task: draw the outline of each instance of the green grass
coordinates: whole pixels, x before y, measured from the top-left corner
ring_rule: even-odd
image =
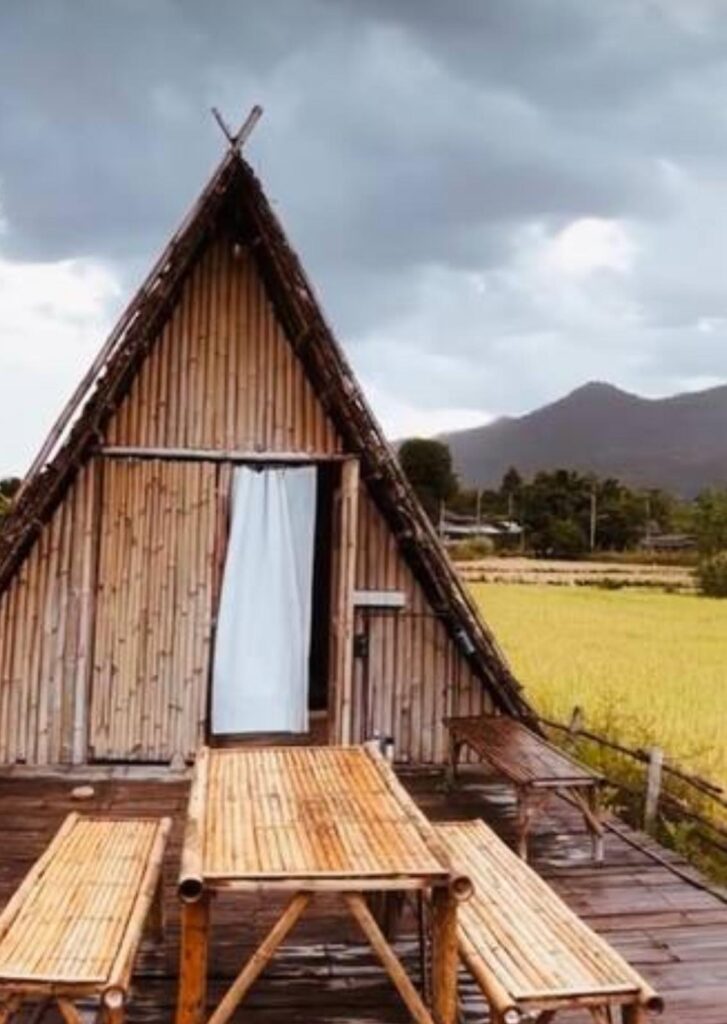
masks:
[[[727,602],[696,596],[629,589],[610,591],[587,587],[570,588],[529,585],[475,584],[471,587],[487,622],[491,626],[532,703],[545,716],[567,721],[575,704],[583,707],[588,727],[641,748],[654,743],[663,747],[668,757],[690,771],[698,772],[723,785],[727,785]]]

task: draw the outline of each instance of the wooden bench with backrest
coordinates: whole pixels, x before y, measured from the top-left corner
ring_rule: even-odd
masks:
[[[134,961],[149,916],[158,938],[161,932],[163,899],[161,873],[165,846],[171,823],[169,819],[138,819],[114,820],[70,814],[38,861],[33,866],[0,915],[0,1024],[5,1024],[25,1003],[57,1004],[65,1024],[81,1024],[83,1019],[76,1005],[77,1000],[99,999],[99,1016],[109,1024],[123,1022]]]
[[[542,1024],[551,1021],[560,1010],[585,1008],[597,1024],[611,1024],[613,1008],[620,1007],[624,1024],[643,1024],[648,1011],[662,1012],[662,1000],[639,974],[600,936],[581,920],[540,876],[513,853],[483,821],[438,824],[434,828],[458,870],[465,871],[474,883],[474,895],[458,907],[458,940],[460,956],[476,980],[490,1006],[493,1024],[518,1024],[524,1017]]]
[[[600,818],[600,792],[604,782],[602,776],[590,770],[515,719],[502,715],[483,715],[475,717],[447,718],[445,722],[449,732],[451,781],[455,781],[460,753],[464,747],[469,747],[483,761],[488,762],[496,772],[514,786],[517,799],[517,848],[521,857],[527,860],[528,840],[535,813],[544,797],[554,791],[576,805],[583,815],[587,829],[591,836],[593,858],[600,863],[603,859],[603,828]]]

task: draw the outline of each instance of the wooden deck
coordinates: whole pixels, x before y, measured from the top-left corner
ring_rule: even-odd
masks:
[[[532,838],[533,864],[581,916],[611,941],[666,999],[665,1024],[727,1024],[727,902],[693,885],[630,844],[635,835],[619,824],[623,837],[609,830],[606,836],[606,862],[601,868],[592,864],[581,815],[554,797],[547,813],[540,815]],[[70,799],[71,782],[6,778],[0,780],[0,900],[4,902],[70,810],[130,816],[169,814],[175,823],[165,868],[169,914],[166,950],[142,952],[128,1022],[172,1022],[177,983],[178,923],[175,888],[188,785],[180,781],[96,782],[94,798],[79,805]],[[342,1024],[349,1021],[396,1024],[407,1019],[401,1004],[352,923],[327,896],[316,911],[305,917],[235,1018],[259,1024],[301,1019],[310,1024]],[[269,898],[220,896],[212,952],[210,996],[214,1001],[280,910]],[[425,812],[435,820],[482,816],[507,839],[512,839],[514,807],[506,786],[478,782],[480,775],[467,768],[471,780],[454,795],[445,794],[437,776],[423,775],[403,779]],[[461,988],[467,1024],[485,1020],[484,1008],[472,983],[463,976]],[[417,969],[416,944],[406,926],[398,947],[415,976]],[[680,860],[651,843],[651,850],[677,868],[685,866]],[[583,1016],[562,1014],[563,1022],[586,1022]]]

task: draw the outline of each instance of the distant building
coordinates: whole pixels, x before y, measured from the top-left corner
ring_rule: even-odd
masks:
[[[642,539],[640,545],[644,550],[665,551],[684,551],[696,549],[696,540],[694,536],[684,533],[665,533],[663,534],[652,534]]]
[[[497,519],[490,517],[478,521],[475,517],[465,516],[447,512],[441,517],[438,528],[440,536],[446,541],[456,541],[465,539],[488,538],[496,542],[501,542],[509,540],[519,540],[523,532],[522,526],[513,520],[505,519]]]

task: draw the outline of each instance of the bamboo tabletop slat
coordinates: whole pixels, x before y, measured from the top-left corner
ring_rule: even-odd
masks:
[[[159,820],[141,819],[117,821],[80,817],[71,814],[0,918],[0,986],[9,982],[69,984],[105,984],[109,979],[118,953],[133,922],[133,914],[161,826]]]
[[[456,864],[466,865],[475,888],[475,897],[461,905],[459,915],[460,944],[472,970],[480,960],[519,1004],[536,1003],[543,1000],[638,994],[645,985],[641,978],[612,947],[586,925],[531,868],[520,859],[480,820],[436,825],[435,829]]]
[[[411,877],[449,878],[449,865],[432,848],[436,843],[431,825],[421,820],[410,798],[399,789],[390,768],[362,747],[279,747],[207,750],[206,789],[203,806],[202,873],[205,879],[321,879]]]
[[[466,743],[481,757],[488,761],[515,784],[533,786],[594,786],[600,781],[600,775],[591,771],[513,718],[502,715],[483,715],[474,717],[449,718],[445,721],[453,741]]]

